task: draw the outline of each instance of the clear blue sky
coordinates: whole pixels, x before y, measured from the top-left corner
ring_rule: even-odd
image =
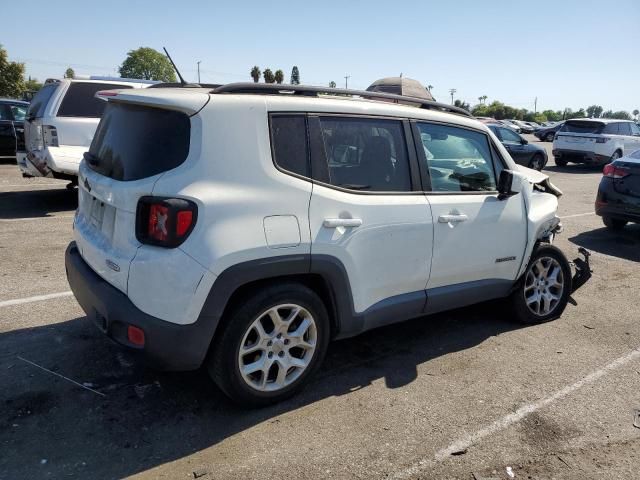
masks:
[[[497,0],[397,1],[260,1],[125,1],[93,2],[85,0],[29,1],[27,5],[18,1],[2,1],[3,26],[0,40],[12,59],[26,62],[28,74],[39,79],[61,76],[68,65],[79,74],[114,74],[129,50],[145,45],[159,50],[166,45],[185,77],[196,80],[196,61],[201,60],[201,81],[215,83],[250,80],[249,69],[254,65],[284,70],[287,82],[293,65],[299,66],[302,83],[327,85],[332,80],[344,86],[344,75],[350,75],[349,87],[365,88],[377,78],[402,74],[434,86],[433,93],[439,101],[450,101],[449,88],[457,88],[456,97],[475,104],[481,94],[523,108],[533,109],[534,98],[538,97],[538,110],[585,107],[595,103],[612,110],[640,108],[640,0],[540,0],[518,1]]]

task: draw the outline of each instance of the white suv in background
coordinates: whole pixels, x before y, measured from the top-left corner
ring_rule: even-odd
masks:
[[[515,319],[529,324],[547,321],[561,316],[570,294],[590,277],[587,260],[577,259],[575,276],[565,256],[549,243],[561,228],[556,213],[560,193],[542,173],[516,165],[498,139],[464,110],[413,97],[337,89],[241,83],[214,88],[159,88],[111,92],[91,147],[80,166],[79,203],[74,224],[74,240],[67,249],[65,262],[69,284],[84,311],[112,340],[144,354],[162,368],[177,370],[195,369],[205,364],[216,383],[232,398],[244,404],[260,405],[280,400],[296,392],[320,364],[330,339],[348,337],[376,327],[492,299],[506,298]],[[415,102],[420,108],[390,102]]]
[[[567,121],[557,133],[554,140],[552,152],[557,166],[566,166],[568,162],[581,163],[592,165],[605,165],[640,148],[640,127],[632,121],[609,119],[573,119]]]
[[[105,102],[95,97],[96,92],[104,90],[139,88],[146,87],[159,82],[93,76],[86,79],[79,78],[71,79],[48,79],[31,101],[25,121],[25,150],[17,153],[17,163],[24,176],[42,176],[69,180],[75,183],[79,165],[83,155],[88,149],[105,106]]]

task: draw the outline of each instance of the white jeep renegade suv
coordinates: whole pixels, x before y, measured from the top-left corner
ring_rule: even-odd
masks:
[[[493,134],[464,111],[426,100],[380,93],[281,85],[232,84],[214,88],[156,88],[109,92],[108,103],[90,149],[80,167],[79,204],[74,224],[75,238],[66,251],[67,276],[73,292],[90,319],[115,341],[141,352],[165,369],[196,369],[204,363],[220,388],[238,402],[255,406],[277,401],[297,391],[320,365],[330,339],[348,337],[376,327],[491,299],[507,298],[518,320],[532,324],[556,318],[564,311],[569,294],[589,278],[588,262],[578,258],[574,277],[565,255],[548,244],[560,227],[556,212],[559,193],[542,173],[517,166]],[[421,108],[393,103],[410,101]]]

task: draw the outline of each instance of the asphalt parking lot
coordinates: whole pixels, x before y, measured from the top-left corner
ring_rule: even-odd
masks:
[[[640,453],[640,429],[634,426],[634,411],[640,408],[640,324],[637,304],[640,281],[640,225],[629,226],[621,233],[607,232],[592,208],[601,170],[572,165],[558,169],[551,160],[545,170],[563,193],[559,212],[566,230],[555,243],[573,259],[580,245],[592,251],[593,279],[574,295],[576,305],[569,305],[561,320],[529,328],[512,323],[497,303],[485,304],[391,326],[333,344],[319,375],[301,395],[274,407],[249,411],[236,408],[214,387],[204,372],[166,374],[147,369],[90,325],[68,290],[64,269],[64,250],[71,239],[75,193],[65,190],[65,183],[46,179],[22,180],[15,165],[0,163],[0,469],[0,480],[27,478],[120,478],[125,477],[186,479],[447,478],[471,479],[506,478],[542,479],[637,478]]]

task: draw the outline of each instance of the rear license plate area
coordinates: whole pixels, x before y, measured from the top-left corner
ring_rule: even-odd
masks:
[[[94,197],[92,197],[89,206],[90,211],[89,218],[90,222],[96,229],[101,230],[104,217],[105,207],[105,203]]]

